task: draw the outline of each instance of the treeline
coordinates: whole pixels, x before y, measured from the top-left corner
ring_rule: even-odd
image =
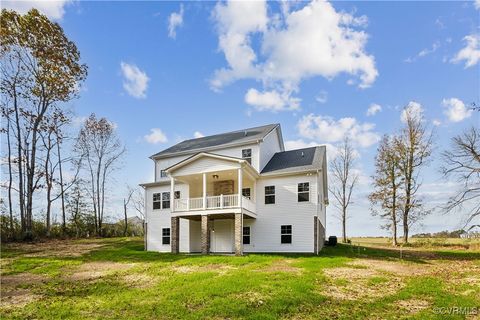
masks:
[[[125,148],[116,133],[114,124],[104,118],[98,118],[93,114],[83,121],[77,132],[72,124],[74,116],[65,106],[70,101],[78,97],[81,86],[87,75],[87,66],[81,62],[80,53],[74,43],[67,38],[61,27],[34,9],[23,15],[4,9],[1,13],[1,30],[2,47],[0,52],[2,133],[2,171],[5,179],[2,183],[1,222],[2,240],[30,240],[37,237],[102,236],[117,233],[112,231],[112,225],[105,226],[107,200],[112,173],[119,168]],[[128,234],[127,207],[124,206],[124,225],[121,229],[123,235]],[[142,196],[129,189],[129,199]],[[134,208],[142,216],[143,210],[138,202]],[[54,217],[59,217],[59,221],[54,221]]]

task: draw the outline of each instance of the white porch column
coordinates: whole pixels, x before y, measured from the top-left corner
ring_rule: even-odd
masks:
[[[171,212],[174,212],[175,210],[175,200],[174,193],[175,185],[175,181],[174,177],[170,176],[171,187],[170,188],[170,200],[171,204],[170,209],[171,207]]]
[[[243,179],[243,174],[241,166],[238,170],[238,205],[241,209],[242,205],[242,197]]]
[[[207,180],[206,173],[203,173],[203,207],[204,211],[206,209],[207,201],[206,196],[207,198]]]

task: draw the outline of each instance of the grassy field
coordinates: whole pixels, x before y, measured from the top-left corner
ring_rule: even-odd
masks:
[[[2,246],[1,267],[1,295],[0,318],[6,319],[275,319],[480,319],[480,252],[478,242],[442,243],[419,244],[403,249],[401,260],[399,250],[390,248],[385,240],[370,238],[353,238],[353,245],[341,245],[324,249],[319,256],[299,255],[267,255],[253,254],[240,257],[224,256],[176,255],[144,252],[142,239],[115,239],[67,241],[54,241],[36,244],[14,244]]]

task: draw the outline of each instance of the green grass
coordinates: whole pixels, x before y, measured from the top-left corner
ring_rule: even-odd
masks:
[[[241,257],[227,256],[175,255],[143,251],[142,239],[94,239],[68,242],[77,245],[98,245],[82,255],[61,256],[46,244],[40,250],[32,246],[3,246],[2,251],[2,303],[0,317],[4,319],[210,319],[277,319],[281,318],[318,319],[368,319],[372,318],[393,319],[403,318],[422,319],[464,319],[464,315],[435,314],[435,307],[480,307],[479,270],[480,251],[472,250],[439,250],[413,248],[400,260],[398,251],[387,248],[342,245],[324,248],[319,256],[303,255],[252,254]],[[391,270],[376,272],[370,276],[349,279],[349,273],[336,275],[337,270],[351,270],[352,275],[371,271],[371,265],[351,265],[363,261],[373,261],[373,266],[384,262],[401,267],[404,273],[398,274]],[[405,300],[414,308],[416,300],[427,305],[413,312],[398,305]],[[405,268],[432,270],[432,272],[405,274]],[[346,293],[344,298],[330,294],[333,287]],[[41,276],[42,281],[28,281],[32,275]],[[17,291],[24,295],[9,298],[10,293]],[[91,273],[91,278],[78,277]],[[456,263],[463,268],[451,267]],[[16,279],[17,283],[11,283],[11,279]]]

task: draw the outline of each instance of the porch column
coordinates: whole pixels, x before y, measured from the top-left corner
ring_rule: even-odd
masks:
[[[207,194],[207,182],[206,173],[203,173],[203,210],[205,210],[207,205],[207,198],[206,200]]]
[[[241,213],[235,213],[235,220],[234,224],[235,224],[234,230],[235,248],[235,255],[239,256],[244,254],[243,253],[243,214]]]
[[[171,175],[170,180],[171,184],[170,191],[170,198],[171,204],[170,209],[171,207],[171,212],[174,212],[175,210],[175,199],[174,195],[175,181],[173,177]]]
[[[242,207],[242,197],[243,179],[243,174],[241,166],[238,170],[238,205],[241,209]]]
[[[171,252],[174,253],[179,253],[179,217],[171,217]]]
[[[201,215],[201,250],[202,254],[209,254],[210,248],[210,219],[208,215]]]

